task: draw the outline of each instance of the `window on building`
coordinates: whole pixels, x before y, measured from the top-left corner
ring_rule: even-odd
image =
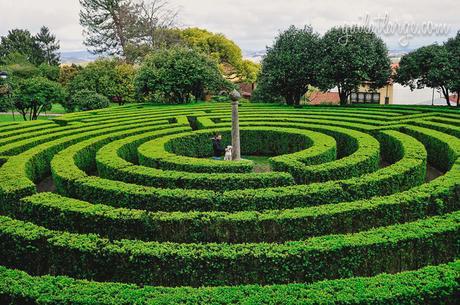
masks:
[[[378,104],[380,101],[380,93],[359,92],[358,92],[355,92],[350,95],[350,99],[351,103],[374,103]]]

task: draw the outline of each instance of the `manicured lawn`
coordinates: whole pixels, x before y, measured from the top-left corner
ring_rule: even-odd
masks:
[[[14,115],[14,119],[12,114],[0,114],[0,122],[9,122],[18,121],[20,122],[24,121],[22,116],[17,114]],[[39,120],[46,120],[54,117],[39,116]]]
[[[269,162],[269,158],[271,157],[263,156],[242,156],[243,159],[247,159],[253,161],[254,163],[254,172],[260,173],[263,172],[270,172],[271,170],[271,168]]]

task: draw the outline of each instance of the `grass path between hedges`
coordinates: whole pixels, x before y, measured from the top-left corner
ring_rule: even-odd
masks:
[[[272,171],[269,163],[269,158],[271,157],[265,156],[242,156],[243,159],[247,159],[253,161],[254,163],[254,167],[253,171],[257,173],[267,172],[271,172]]]

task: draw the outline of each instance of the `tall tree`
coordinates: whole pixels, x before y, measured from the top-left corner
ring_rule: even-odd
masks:
[[[301,98],[307,91],[309,85],[315,85],[317,81],[316,78],[318,58],[319,40],[319,35],[309,26],[302,28],[291,27],[277,37],[273,46],[267,48],[267,53],[262,62],[262,67],[259,79],[263,86],[259,90],[265,89],[274,96],[282,96],[288,105],[299,105]],[[266,96],[267,94],[256,93],[256,96]]]
[[[460,107],[460,31],[458,31],[455,37],[449,39],[445,44],[445,46],[449,54],[449,62],[451,66],[453,72],[451,76],[451,79],[449,83],[449,87],[451,91],[456,93],[457,97],[457,107]]]
[[[397,70],[396,81],[404,86],[409,86],[411,90],[420,89],[427,87],[434,88],[440,88],[447,104],[451,107],[450,96],[450,89],[455,72],[453,68],[449,53],[446,47],[442,45],[433,44],[433,45],[422,47],[402,57],[399,66]]]
[[[181,36],[186,45],[207,55],[216,60],[219,64],[221,70],[225,77],[230,80],[235,80],[242,77],[244,70],[244,66],[242,52],[239,46],[234,42],[223,35],[210,32],[206,30],[198,28],[187,28],[181,32]]]
[[[56,37],[51,33],[47,27],[42,27],[39,33],[34,36],[27,30],[16,29],[10,30],[6,36],[1,37],[0,48],[0,62],[11,61],[12,54],[16,54],[12,57],[16,57],[19,53],[24,59],[30,63],[38,66],[44,63],[52,65],[59,65],[59,56],[57,52],[59,49],[59,42],[56,41]]]
[[[391,75],[390,61],[387,48],[383,40],[374,33],[365,28],[354,26],[346,26],[331,28],[323,37],[321,41],[321,53],[318,58],[320,65],[320,69],[318,70],[319,88],[323,90],[327,90],[337,87],[339,93],[341,106],[348,103],[348,99],[352,92],[358,90],[359,86],[365,83],[369,85],[371,89],[377,89],[386,85]]]
[[[156,37],[160,29],[167,28],[174,22],[170,21],[175,18],[175,14],[168,12],[167,1],[161,0],[79,0],[82,7],[80,14],[80,23],[85,29],[86,38],[84,44],[90,48],[93,53],[99,54],[118,55],[126,58],[129,54],[135,54],[139,47],[146,46],[152,49],[157,43]]]
[[[48,27],[44,26],[40,29],[40,32],[35,36],[35,40],[41,50],[43,54],[44,62],[49,65],[59,65],[60,61],[60,56],[58,52],[60,48],[59,41],[56,40],[56,36],[51,33]]]
[[[0,61],[4,62],[6,57],[11,54],[15,53],[23,55],[28,62],[38,65],[43,62],[43,55],[39,47],[31,33],[27,30],[18,29],[14,29],[9,31],[7,35],[1,38],[0,49]]]

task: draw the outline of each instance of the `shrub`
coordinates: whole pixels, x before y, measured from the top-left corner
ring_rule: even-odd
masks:
[[[86,90],[81,90],[74,94],[69,102],[64,104],[64,106],[68,112],[79,111],[84,111],[100,109],[106,108],[110,106],[110,102],[109,99],[102,95],[97,93],[96,91]]]

